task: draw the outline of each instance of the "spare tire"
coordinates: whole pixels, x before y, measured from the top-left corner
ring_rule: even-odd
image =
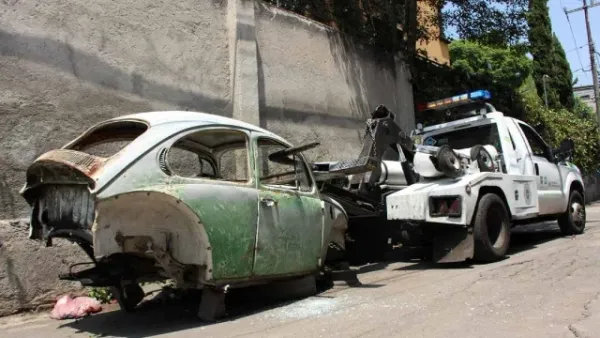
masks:
[[[451,147],[447,145],[442,145],[438,150],[435,156],[437,164],[437,170],[452,178],[458,177],[462,175],[462,167],[460,159]]]
[[[495,172],[495,167],[493,159],[491,155],[485,148],[483,145],[477,145],[472,147],[470,153],[470,157],[472,161],[476,161],[481,172]]]

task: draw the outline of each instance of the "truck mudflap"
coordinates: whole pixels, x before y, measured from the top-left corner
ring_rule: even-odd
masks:
[[[79,244],[89,256],[93,259],[91,228],[95,218],[95,202],[94,197],[90,190],[94,185],[93,174],[100,170],[104,163],[104,159],[76,151],[60,149],[48,152],[36,160],[27,170],[27,181],[20,193],[32,208],[29,239],[45,240],[48,246],[52,246],[52,238],[65,238]]]
[[[450,227],[438,232],[433,239],[433,261],[437,263],[444,263],[463,262],[468,259],[473,258],[474,254],[474,244],[473,229],[470,227]]]

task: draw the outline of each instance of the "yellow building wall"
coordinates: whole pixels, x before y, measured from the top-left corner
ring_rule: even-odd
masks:
[[[431,18],[439,14],[438,9],[432,6],[426,1],[420,0],[422,1],[417,1],[418,7],[418,20],[420,25],[424,25],[432,37],[429,41],[421,40],[417,41],[417,51],[431,60],[441,64],[449,65],[450,61],[449,48],[447,43],[439,38],[440,28],[438,25],[433,23]]]

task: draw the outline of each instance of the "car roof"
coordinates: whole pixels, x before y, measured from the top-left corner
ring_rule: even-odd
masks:
[[[149,124],[151,127],[165,124],[176,123],[190,123],[195,124],[198,126],[215,124],[220,125],[224,125],[244,129],[261,133],[284,142],[285,143],[290,143],[281,137],[267,130],[246,122],[235,119],[213,114],[191,111],[156,111],[154,112],[142,112],[121,116],[111,119],[106,122],[114,122],[122,120],[141,120]]]

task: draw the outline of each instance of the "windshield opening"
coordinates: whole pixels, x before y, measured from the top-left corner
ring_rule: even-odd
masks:
[[[113,156],[119,152],[145,132],[149,128],[145,123],[134,121],[119,121],[103,125],[94,130],[67,148],[68,149],[84,152],[90,155],[106,158]]]

